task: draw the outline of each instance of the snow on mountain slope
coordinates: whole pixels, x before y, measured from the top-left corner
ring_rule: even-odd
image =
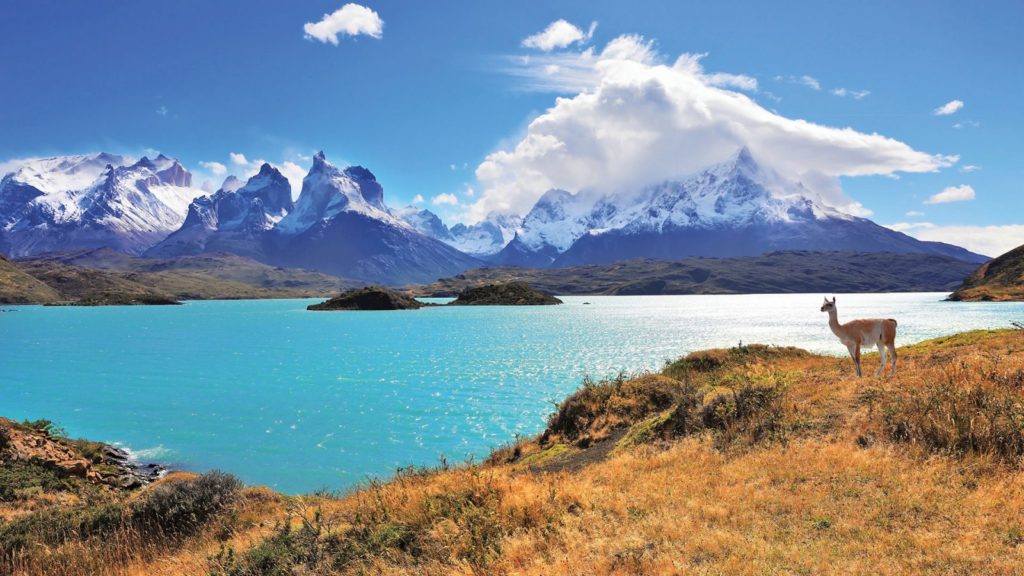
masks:
[[[189,203],[203,191],[191,187],[191,174],[176,160],[161,155],[152,160],[145,157],[132,165],[127,157],[103,154],[48,158],[29,161],[0,180],[0,250],[17,257],[63,249],[109,246],[137,255],[180,226],[185,217]]]
[[[933,246],[900,234],[894,236],[870,221],[845,214],[824,204],[800,183],[786,180],[770,169],[759,165],[744,147],[731,159],[684,179],[659,183],[616,194],[602,195],[551,190],[542,197],[525,218],[516,238],[494,259],[501,264],[530,266],[563,265],[605,262],[634,257],[672,259],[690,256],[722,256],[755,255],[778,249],[827,249],[943,253],[963,258],[976,258],[966,251]]]
[[[485,220],[472,225],[456,224],[450,228],[452,239],[449,244],[463,252],[479,257],[490,257],[501,251],[515,236],[517,228],[522,224],[522,218],[518,215],[490,213]]]
[[[469,225],[459,223],[450,228],[444,224],[440,218],[428,209],[410,206],[393,211],[395,215],[420,232],[428,236],[441,241],[465,253],[478,257],[486,257],[496,254],[514,238],[516,229],[523,220],[517,215],[490,213],[484,221]]]
[[[253,257],[262,251],[262,233],[272,229],[295,207],[292,201],[290,183],[281,172],[265,162],[259,172],[243,184],[236,178],[230,177],[225,180],[225,186],[212,195],[199,197],[190,203],[187,215],[181,227],[146,252],[149,257],[171,257],[197,254],[210,251],[224,251]]]
[[[344,211],[358,213],[399,226],[409,226],[392,214],[384,204],[382,189],[370,171],[358,166],[341,169],[326,161],[322,151],[314,155],[312,168],[303,180],[303,187],[293,211],[279,223],[278,229],[285,234],[299,234],[317,223],[331,218]]]

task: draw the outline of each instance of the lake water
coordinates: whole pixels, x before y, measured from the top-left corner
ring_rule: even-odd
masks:
[[[481,456],[513,436],[540,432],[553,404],[576,388],[584,376],[658,369],[665,361],[698,349],[756,342],[798,346],[823,353],[845,354],[819,310],[822,295],[565,297],[566,305],[545,307],[449,307],[397,312],[306,312],[310,300],[191,302],[179,307],[107,307],[93,308],[5,307],[17,311],[0,314],[0,415],[18,419],[49,418],[64,426],[71,435],[124,444],[142,457],[193,470],[225,469],[250,482],[294,493],[324,488],[341,489],[401,466],[436,464],[441,454],[454,461]],[[838,295],[840,320],[869,316],[898,318],[900,345],[968,329],[1009,326],[1009,320],[1024,320],[1024,304],[942,302],[943,294]]]

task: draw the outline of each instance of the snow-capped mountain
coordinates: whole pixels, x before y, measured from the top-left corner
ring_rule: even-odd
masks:
[[[383,202],[383,189],[369,170],[357,166],[340,169],[328,162],[321,152],[314,156],[312,167],[303,181],[303,187],[294,209],[273,230],[267,253],[268,260],[276,265],[308,268],[347,277],[391,284],[426,282],[480,265],[480,261],[420,232],[399,218]]]
[[[215,195],[198,197],[189,206],[186,218],[180,228],[145,253],[151,257],[170,257],[220,251],[229,252],[254,258],[262,253],[263,234],[271,229],[294,209],[290,183],[276,168],[264,162],[259,172],[244,183],[230,175]]]
[[[426,235],[443,242],[463,252],[479,258],[487,258],[501,251],[513,238],[516,230],[523,220],[517,215],[492,213],[483,221],[470,225],[460,223],[448,228],[439,217],[428,209],[408,206],[394,212],[398,217],[417,230]]]
[[[153,159],[145,157],[134,163],[126,157],[103,153],[94,155],[45,158],[26,161],[15,171],[4,176],[0,183],[0,251],[18,257],[58,250],[107,246],[132,254],[139,254],[179,227],[184,220],[189,203],[203,192],[191,186],[191,175],[177,160],[161,155]]]
[[[634,192],[603,196],[552,190],[541,197],[525,218],[515,238],[494,258],[498,263],[525,266],[561,266],[610,262],[639,257],[674,260],[690,256],[742,256],[797,249],[937,253],[971,261],[985,261],[983,257],[951,245],[922,241],[828,207],[800,183],[789,181],[757,163],[745,147],[731,159],[685,179],[646,186]]]
[[[278,266],[308,268],[354,279],[391,284],[430,281],[477,266],[480,262],[419,231],[392,212],[384,203],[383,188],[368,169],[356,166],[341,169],[328,162],[321,151],[315,155],[298,199],[292,203],[289,181],[275,168],[267,164],[241,187],[229,179],[216,194],[196,199],[191,205],[183,226],[146,254],[155,257],[169,257],[206,252],[224,251],[239,254]]]

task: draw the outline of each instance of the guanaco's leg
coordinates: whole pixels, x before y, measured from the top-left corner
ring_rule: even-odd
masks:
[[[892,375],[895,375],[897,371],[897,357],[896,348],[894,343],[887,344],[887,346],[892,363],[891,372]]]
[[[857,377],[862,377],[860,362],[860,345],[850,345],[848,348],[851,358],[853,361]]]
[[[879,377],[884,371],[885,366],[887,362],[886,351],[885,347],[880,339],[876,344],[879,354],[880,360],[880,364],[878,368],[875,373],[875,377]]]

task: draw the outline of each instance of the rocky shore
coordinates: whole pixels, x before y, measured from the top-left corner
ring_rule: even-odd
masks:
[[[121,448],[101,443],[83,440],[72,440],[65,437],[61,431],[46,421],[20,423],[0,417],[0,466],[24,464],[40,466],[55,471],[59,476],[83,478],[94,483],[127,490],[140,488],[162,477],[168,470],[156,463],[138,463],[131,459],[129,452]]]

